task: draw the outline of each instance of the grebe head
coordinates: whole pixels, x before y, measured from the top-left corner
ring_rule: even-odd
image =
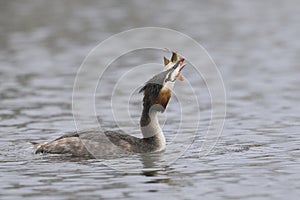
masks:
[[[158,111],[163,112],[165,109],[168,103],[171,96],[171,91],[173,87],[175,82],[179,76],[181,71],[184,67],[186,65],[182,62],[184,62],[184,57],[179,60],[172,66],[169,69],[158,74],[153,77],[148,81],[146,83],[141,89],[139,92],[144,92],[144,98],[143,100],[144,104],[144,108],[146,108],[146,111],[149,112],[150,108],[156,111]]]

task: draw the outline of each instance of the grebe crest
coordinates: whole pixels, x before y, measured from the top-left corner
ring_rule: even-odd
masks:
[[[121,132],[109,131],[89,131],[75,132],[64,135],[50,142],[34,143],[35,153],[70,154],[74,156],[85,156],[97,158],[106,156],[116,152],[116,150],[121,150],[129,152],[143,153],[150,152],[156,152],[164,150],[166,146],[166,141],[163,133],[158,121],[157,114],[160,112],[164,112],[171,97],[173,87],[176,80],[180,76],[180,72],[183,68],[185,66],[183,58],[174,57],[174,51],[171,60],[165,67],[164,71],[154,76],[148,81],[144,85],[139,91],[139,93],[143,92],[144,96],[143,99],[143,109],[140,121],[140,128],[144,138],[138,138]]]

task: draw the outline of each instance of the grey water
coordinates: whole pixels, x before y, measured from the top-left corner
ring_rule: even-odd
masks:
[[[300,78],[300,51],[299,2],[295,0],[281,1],[237,1],[162,1],[158,2],[113,0],[109,1],[47,1],[29,0],[24,2],[4,0],[0,2],[0,132],[0,199],[148,199],[153,198],[180,199],[297,199],[300,194]],[[211,116],[211,100],[207,86],[201,77],[195,76],[189,63],[182,73],[186,80],[175,84],[176,95],[172,97],[166,113],[161,114],[160,118],[167,140],[167,151],[148,155],[139,154],[108,161],[97,159],[86,159],[63,156],[34,154],[30,141],[48,141],[76,129],[72,108],[72,95],[76,74],[84,59],[95,46],[112,35],[134,28],[147,26],[173,29],[188,35],[203,45],[217,66],[223,79],[226,93],[226,118],[222,133],[213,149],[205,156],[199,157],[199,150],[205,139]],[[162,68],[162,66],[141,66],[143,70],[131,71],[134,66],[152,62],[163,64],[162,57],[170,55],[164,50],[146,49],[124,55],[112,64],[101,81],[95,96],[97,120],[104,129],[115,130],[121,128],[139,137],[138,124],[142,98],[138,91],[140,85]],[[199,101],[199,126],[194,136],[192,132],[196,106],[186,92],[185,85],[190,82]],[[181,128],[185,133],[182,147],[180,134],[174,135],[174,131]],[[119,50],[117,46],[110,46],[110,51]],[[101,68],[101,57],[96,63]]]

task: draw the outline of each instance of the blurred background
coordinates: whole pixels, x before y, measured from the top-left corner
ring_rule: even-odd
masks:
[[[25,1],[1,0],[0,5],[0,169],[1,176],[0,199],[83,198],[130,198],[158,197],[168,199],[197,199],[201,197],[208,199],[276,199],[295,198],[299,196],[300,144],[300,103],[299,57],[300,53],[299,2],[295,0],[282,1],[278,0],[247,1],[241,0],[219,1],[162,1],[152,2],[143,0],[129,1],[114,0],[108,1],[89,0],[85,1],[71,0],[62,1],[30,0]],[[175,164],[165,168],[160,168],[164,158],[155,159],[150,167],[154,169],[132,174],[113,170],[96,161],[70,159],[33,155],[29,141],[40,141],[52,139],[67,131],[75,130],[72,114],[72,91],[75,75],[84,58],[98,43],[119,32],[144,26],[154,26],[173,29],[191,36],[206,49],[220,70],[225,85],[227,97],[227,116],[222,136],[212,152],[206,157],[199,159],[198,154],[202,138],[200,133],[194,144]],[[202,97],[202,118],[199,129],[205,131],[209,123],[210,109],[210,100],[206,90]],[[146,59],[162,62],[160,54],[149,51],[137,58],[136,63]],[[170,137],[172,128],[177,128],[176,120],[167,127],[166,136]],[[132,59],[124,64],[129,66],[136,62],[131,55]],[[205,84],[200,82],[199,87],[205,91]],[[138,121],[139,111],[133,114]],[[109,117],[99,116],[100,121]],[[141,163],[145,163],[145,158],[140,157]],[[106,126],[112,123],[106,120]]]

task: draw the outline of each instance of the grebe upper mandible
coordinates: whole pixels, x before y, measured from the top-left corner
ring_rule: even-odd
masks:
[[[158,121],[157,114],[165,110],[171,96],[171,91],[177,78],[182,79],[180,72],[183,68],[185,66],[183,58],[178,58],[177,54],[173,52],[171,60],[164,58],[165,64],[164,71],[154,76],[141,88],[139,92],[144,94],[143,101],[143,109],[140,121],[140,128],[144,138],[139,138],[123,133],[112,131],[86,131],[70,133],[62,136],[50,142],[34,143],[35,153],[69,154],[76,156],[99,157],[108,155],[116,151],[116,149],[128,152],[146,153],[147,152],[156,152],[164,150],[166,146],[166,141],[163,133]]]

